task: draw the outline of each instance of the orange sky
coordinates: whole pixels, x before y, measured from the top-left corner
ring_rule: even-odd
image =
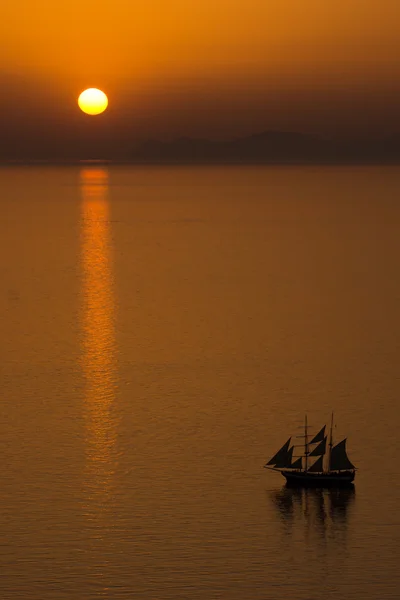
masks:
[[[371,129],[387,131],[400,129],[400,37],[399,0],[145,0],[71,0],[67,2],[50,0],[10,0],[3,5],[0,23],[0,82],[2,91],[0,125],[3,121],[29,124],[41,119],[45,128],[56,121],[64,128],[79,126],[74,98],[86,87],[95,86],[104,89],[111,99],[107,118],[117,130],[128,128],[136,138],[205,134],[216,137],[225,137],[267,129],[287,128],[329,133],[360,132]]]

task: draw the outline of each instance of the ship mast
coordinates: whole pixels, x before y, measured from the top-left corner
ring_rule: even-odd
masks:
[[[308,448],[308,432],[307,419],[307,415],[305,415],[305,427],[304,444],[305,464],[305,471],[307,471],[308,467],[308,453],[309,455]]]
[[[331,469],[331,458],[333,442],[333,411],[331,417],[330,436],[329,444],[328,461],[328,471],[332,470]]]

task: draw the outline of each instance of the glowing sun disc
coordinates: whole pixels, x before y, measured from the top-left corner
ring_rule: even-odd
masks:
[[[82,111],[89,115],[97,115],[103,113],[106,109],[108,105],[108,98],[104,92],[96,88],[89,88],[81,93],[78,99],[78,105]]]

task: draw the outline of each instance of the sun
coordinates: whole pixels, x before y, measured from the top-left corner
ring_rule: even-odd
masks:
[[[108,105],[108,98],[104,92],[96,88],[89,88],[81,93],[78,99],[78,104],[81,110],[85,113],[89,115],[97,115],[103,113],[106,109]]]

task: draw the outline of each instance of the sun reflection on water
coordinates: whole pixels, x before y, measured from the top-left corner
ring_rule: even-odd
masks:
[[[82,297],[82,366],[86,385],[85,392],[85,412],[86,426],[87,478],[88,492],[101,504],[105,504],[109,498],[113,472],[114,460],[113,456],[116,434],[115,420],[113,414],[113,407],[115,398],[116,370],[114,319],[114,305],[111,239],[108,194],[108,171],[103,168],[83,168],[80,173],[81,207]]]

